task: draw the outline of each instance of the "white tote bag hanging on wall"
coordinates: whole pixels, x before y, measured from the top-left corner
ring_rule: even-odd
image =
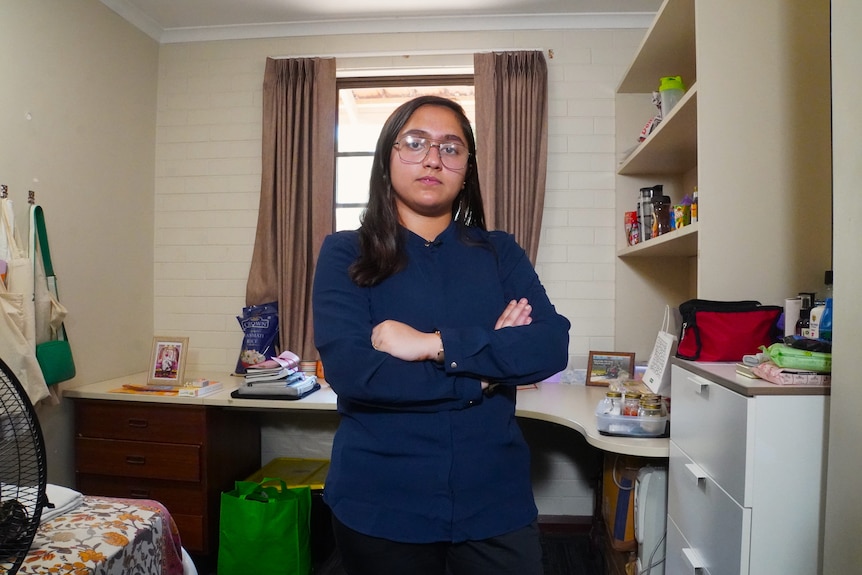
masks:
[[[650,389],[654,393],[666,396],[670,396],[670,376],[671,372],[669,363],[677,342],[677,337],[668,331],[670,326],[670,306],[666,305],[663,322],[657,336],[656,341],[643,377],[643,381]]]
[[[6,241],[7,273],[5,282],[0,281],[0,354],[19,379],[33,405],[50,395],[41,369],[35,355],[34,282],[34,270],[32,261],[23,250],[12,226],[10,214],[12,210],[11,202],[3,197],[0,201],[0,232]]]

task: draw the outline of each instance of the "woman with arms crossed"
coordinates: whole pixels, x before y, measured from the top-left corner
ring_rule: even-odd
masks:
[[[341,419],[334,443],[324,496],[333,513],[333,525],[344,568],[351,575],[541,575],[542,556],[530,478],[530,454],[515,417],[516,385],[536,382],[562,370],[567,362],[569,320],[556,313],[524,252],[509,233],[486,231],[475,158],[475,142],[470,124],[457,102],[427,95],[405,103],[388,118],[378,140],[371,176],[369,203],[358,231],[333,233],[323,242],[313,288],[315,342],[325,367],[326,379],[337,394]]]

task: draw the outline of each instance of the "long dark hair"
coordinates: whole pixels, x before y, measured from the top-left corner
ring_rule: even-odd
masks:
[[[385,123],[378,139],[370,178],[369,201],[363,214],[359,231],[360,245],[360,254],[349,270],[351,279],[358,285],[365,287],[374,286],[405,267],[407,258],[399,228],[399,223],[390,176],[391,151],[403,127],[418,108],[428,105],[444,107],[454,111],[459,119],[461,128],[467,140],[469,155],[464,185],[452,204],[452,217],[460,226],[486,229],[485,220],[475,155],[476,150],[475,139],[469,120],[458,102],[435,96],[420,96],[401,105],[392,113]]]

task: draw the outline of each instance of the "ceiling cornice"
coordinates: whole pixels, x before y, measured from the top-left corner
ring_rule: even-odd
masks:
[[[439,17],[405,17],[272,23],[229,26],[174,28],[163,29],[149,17],[125,0],[102,0],[100,1],[136,27],[161,44],[247,39],[355,34],[372,34],[417,32],[448,32],[526,30],[605,29],[648,28],[654,18],[654,13],[648,12],[633,13],[527,14],[514,15]]]

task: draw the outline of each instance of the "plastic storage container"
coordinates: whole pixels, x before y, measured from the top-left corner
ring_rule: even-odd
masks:
[[[604,435],[635,437],[659,437],[666,434],[668,417],[666,415],[658,417],[650,417],[616,415],[604,413],[600,406],[596,408],[597,430]]]

